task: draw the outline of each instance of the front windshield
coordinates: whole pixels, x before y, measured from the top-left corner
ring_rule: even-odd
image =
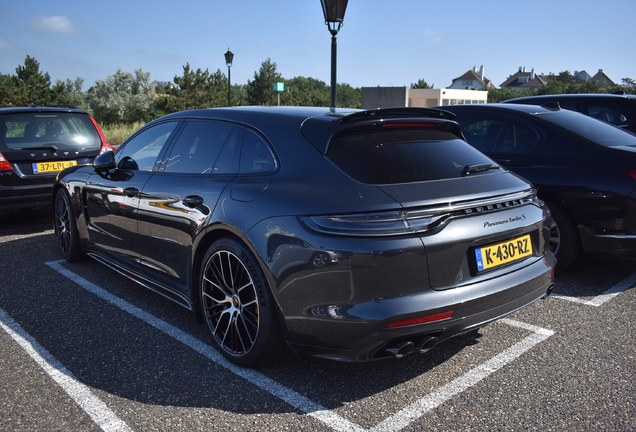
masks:
[[[574,111],[560,110],[560,111],[536,113],[536,115],[546,121],[553,123],[594,142],[607,147],[636,146],[636,136],[630,132],[592,118]]]

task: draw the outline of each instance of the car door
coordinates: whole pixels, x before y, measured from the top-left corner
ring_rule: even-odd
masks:
[[[142,131],[121,146],[115,153],[116,169],[105,172],[96,172],[89,177],[85,189],[88,231],[91,244],[97,247],[99,251],[110,254],[114,257],[137,261],[141,244],[138,235],[138,212],[140,193],[161,162],[160,158],[180,122],[172,121],[155,125]]]
[[[145,184],[139,198],[139,208],[140,262],[145,265],[158,281],[162,281],[185,292],[192,264],[194,243],[206,221],[212,214],[222,193],[238,172],[240,149],[245,129],[229,123],[214,121],[190,120],[185,122],[158,171]]]

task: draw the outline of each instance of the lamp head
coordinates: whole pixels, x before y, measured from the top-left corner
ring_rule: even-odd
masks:
[[[340,29],[343,23],[348,0],[321,0],[322,7],[325,21],[332,35],[335,36]]]
[[[231,67],[233,61],[234,53],[231,52],[229,47],[228,50],[224,55],[225,56],[226,64],[229,67],[227,68]]]

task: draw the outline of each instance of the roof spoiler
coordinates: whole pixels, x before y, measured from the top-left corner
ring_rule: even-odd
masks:
[[[441,109],[410,107],[396,107],[394,108],[382,108],[358,112],[342,117],[339,121],[342,123],[350,123],[362,121],[372,120],[376,118],[384,119],[393,118],[413,117],[436,118],[450,120],[454,120],[455,114]]]

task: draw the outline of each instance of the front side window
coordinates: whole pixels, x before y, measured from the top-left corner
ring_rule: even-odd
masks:
[[[591,105],[587,107],[587,114],[592,117],[605,122],[618,126],[627,124],[627,116],[619,110],[612,107],[595,105]]]
[[[179,122],[166,122],[151,127],[143,131],[128,141],[117,150],[115,154],[115,159],[117,168],[122,169],[140,171],[152,171],[157,162],[157,159],[165,145],[169,140],[177,126]]]

